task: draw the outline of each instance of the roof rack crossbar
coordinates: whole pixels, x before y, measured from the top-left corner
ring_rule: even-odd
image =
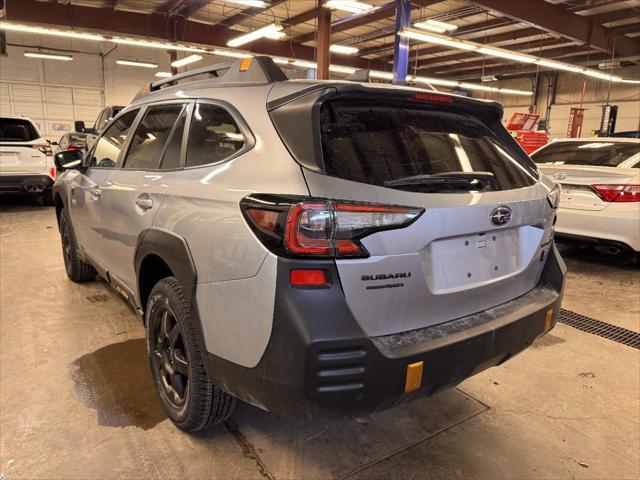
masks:
[[[171,77],[146,84],[136,97],[137,98],[150,92],[157,91],[164,87],[176,85],[178,81],[189,78],[202,75],[209,75],[218,80],[231,84],[254,84],[258,83],[269,84],[278,81],[284,81],[288,79],[280,67],[273,62],[272,58],[264,56],[257,56],[255,57],[249,57],[231,62],[220,63],[188,71]]]
[[[205,74],[210,74],[215,77],[221,77],[220,72],[224,70],[228,70],[237,62],[226,62],[207,66],[191,70],[160,80],[151,83],[149,90],[154,91],[161,89],[163,86],[167,85],[171,86],[176,84],[179,81],[188,78]]]

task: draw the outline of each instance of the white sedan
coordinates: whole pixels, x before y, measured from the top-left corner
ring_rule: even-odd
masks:
[[[611,253],[626,251],[640,252],[640,140],[624,138],[577,138],[556,140],[542,147],[531,155],[541,172],[549,176],[562,186],[556,229],[556,236],[595,244],[598,249]]]

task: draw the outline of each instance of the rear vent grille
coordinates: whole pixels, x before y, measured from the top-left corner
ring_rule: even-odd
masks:
[[[351,348],[347,349],[325,350],[319,351],[316,357],[316,366],[314,382],[316,391],[322,393],[352,392],[361,390],[365,388],[366,367],[365,363],[366,355],[366,350],[363,348]]]
[[[567,310],[561,309],[558,321],[585,332],[593,334],[631,347],[636,349],[640,349],[640,333],[601,321]]]

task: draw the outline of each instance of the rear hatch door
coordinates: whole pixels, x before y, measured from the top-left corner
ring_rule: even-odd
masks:
[[[27,119],[0,118],[0,174],[39,174],[46,170],[46,155],[44,152],[45,144],[44,140],[40,137],[34,126]]]
[[[375,95],[352,98],[348,94],[323,102],[319,110],[320,141],[323,158],[323,172],[303,169],[312,196],[379,204],[421,207],[425,211],[415,222],[404,228],[380,231],[361,240],[370,256],[362,259],[336,260],[341,283],[349,306],[361,326],[369,335],[378,336],[421,328],[476,313],[508,301],[529,291],[537,284],[552,234],[551,225],[552,212],[546,197],[552,185],[541,185],[533,165],[500,124],[500,112],[489,106],[479,106],[476,115],[468,104],[455,108],[445,96],[443,101],[394,100]],[[415,184],[402,179],[424,178]]]

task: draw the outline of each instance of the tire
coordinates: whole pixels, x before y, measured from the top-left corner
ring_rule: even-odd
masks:
[[[219,388],[210,381],[204,368],[203,355],[204,350],[199,341],[190,307],[185,299],[182,287],[174,277],[168,277],[159,281],[154,287],[150,295],[145,314],[146,336],[150,365],[156,389],[165,413],[177,427],[188,432],[194,432],[227,420],[232,414],[236,405],[236,399]]]
[[[41,195],[41,199],[43,207],[44,206],[50,207],[55,205],[53,194],[51,189],[46,189]]]
[[[60,223],[59,227],[61,236],[62,246],[62,250],[67,276],[73,281],[79,283],[94,280],[97,275],[96,270],[90,265],[82,261],[78,255],[77,246],[71,226],[66,213],[66,209],[63,209],[60,214]]]

